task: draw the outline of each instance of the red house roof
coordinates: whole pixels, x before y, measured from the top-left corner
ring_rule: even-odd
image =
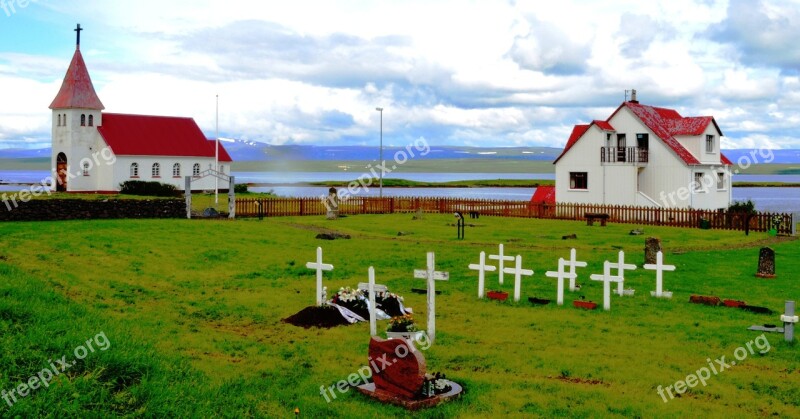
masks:
[[[80,50],[76,48],[74,55],[65,76],[59,92],[49,107],[51,109],[72,109],[77,108],[82,109],[103,110],[104,106],[95,92],[93,85]]]
[[[708,116],[702,117],[683,117],[676,111],[671,109],[654,107],[640,104],[631,100],[621,104],[606,121],[593,121],[592,124],[596,124],[599,128],[608,131],[615,131],[608,122],[625,106],[637,117],[657,136],[682,160],[688,165],[700,164],[699,160],[678,141],[674,136],[694,136],[702,134],[711,122],[713,123],[718,132],[722,133],[713,117]],[[576,125],[570,137],[564,150],[554,162],[554,164],[582,137],[591,125]],[[721,164],[728,165],[733,164],[721,153]]]
[[[102,125],[97,128],[99,133],[116,155],[198,157],[214,158],[215,154],[215,141],[208,140],[192,118],[104,113],[102,117]],[[231,162],[232,160],[222,144],[219,145],[219,161]]]

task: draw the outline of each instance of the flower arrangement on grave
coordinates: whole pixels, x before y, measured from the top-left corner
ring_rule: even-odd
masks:
[[[780,215],[774,215],[772,218],[772,228],[776,230],[779,230],[783,222],[783,217]]]
[[[415,323],[412,315],[407,314],[402,316],[396,316],[391,318],[386,330],[388,332],[415,332],[418,330]]]
[[[446,393],[452,390],[452,387],[449,383],[444,374],[437,372],[432,378],[426,379],[422,388],[422,395],[426,397],[433,397],[437,395]]]
[[[353,311],[360,312],[364,312],[368,310],[367,303],[361,290],[348,287],[341,287],[331,300],[332,303],[345,307]]]
[[[404,298],[398,295],[387,291],[387,292],[378,293],[376,296],[376,303],[378,307],[385,311],[388,315],[393,316],[401,316],[405,314],[402,308],[402,303],[404,302]]]

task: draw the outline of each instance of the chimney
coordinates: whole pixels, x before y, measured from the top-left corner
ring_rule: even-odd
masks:
[[[631,91],[631,98],[630,102],[635,103],[639,103],[637,99],[636,92],[635,88],[634,90],[633,88]]]

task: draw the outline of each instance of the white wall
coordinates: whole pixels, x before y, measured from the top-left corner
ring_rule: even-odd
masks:
[[[214,159],[201,157],[140,156],[120,156],[117,160],[113,170],[115,182],[114,189],[119,191],[119,184],[128,180],[155,181],[176,186],[179,190],[183,191],[185,186],[185,176],[192,176],[194,163],[199,163],[201,173],[214,165]],[[215,190],[215,177],[206,177],[192,182],[192,190]],[[139,164],[139,178],[131,178],[130,173],[130,167],[134,162]],[[154,163],[160,163],[160,176],[155,178],[152,174],[152,167]],[[220,162],[222,172],[228,175],[230,174],[230,162]],[[173,167],[174,163],[179,163],[181,167],[179,176],[173,176]],[[228,189],[227,182],[219,180],[219,189]]]

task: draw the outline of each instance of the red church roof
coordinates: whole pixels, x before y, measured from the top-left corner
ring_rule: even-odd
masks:
[[[608,131],[614,131],[613,127],[608,123],[621,108],[626,107],[636,116],[682,160],[688,165],[700,164],[699,160],[678,141],[674,136],[694,136],[702,134],[711,122],[713,123],[718,132],[722,133],[713,117],[708,116],[702,117],[683,117],[675,110],[642,105],[634,101],[628,101],[619,106],[606,121],[593,121],[592,124],[596,124],[599,128]],[[564,150],[554,162],[554,164],[584,135],[591,125],[576,125],[570,137]],[[721,153],[721,164],[728,165],[733,164]]]
[[[77,108],[82,109],[103,110],[104,107],[95,91],[85,63],[79,48],[77,48],[65,76],[59,92],[49,107],[51,109],[68,109]]]
[[[215,141],[208,140],[192,118],[104,113],[102,117],[102,125],[97,128],[99,133],[116,155],[195,157],[213,158],[215,154]],[[222,144],[219,144],[219,161],[230,162],[233,161]]]

